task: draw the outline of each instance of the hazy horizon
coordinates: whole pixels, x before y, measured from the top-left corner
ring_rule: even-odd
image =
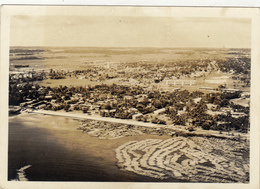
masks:
[[[206,18],[184,17],[182,18],[174,17],[121,16],[39,16],[17,15],[11,17],[10,32],[10,46],[64,46],[93,47],[134,47],[173,48],[250,48],[251,44],[251,20],[246,18],[238,18],[210,17]]]

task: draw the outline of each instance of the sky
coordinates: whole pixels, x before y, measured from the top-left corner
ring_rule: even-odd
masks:
[[[202,18],[188,17],[178,17],[134,16],[69,16],[54,15],[50,16],[46,15],[29,15],[17,15],[10,18],[10,46],[73,46],[96,47],[178,47],[188,47],[231,48],[251,48],[251,23],[250,19],[244,18],[228,18],[206,17]]]

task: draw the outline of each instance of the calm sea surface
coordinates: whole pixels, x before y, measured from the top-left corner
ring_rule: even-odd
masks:
[[[161,180],[138,175],[134,173],[126,171],[120,171],[116,165],[117,161],[114,149],[127,142],[133,140],[141,140],[149,138],[155,138],[164,139],[168,138],[151,135],[142,135],[122,138],[114,140],[102,140],[88,135],[76,129],[79,121],[69,118],[54,116],[23,114],[9,117],[9,139],[8,162],[8,180],[16,179],[17,174],[16,170],[27,165],[33,165],[25,170],[25,174],[29,181],[118,181],[155,182],[159,181],[168,182],[176,182],[176,180],[169,179],[167,180]]]

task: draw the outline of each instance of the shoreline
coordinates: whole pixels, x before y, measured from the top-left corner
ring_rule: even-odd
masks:
[[[114,150],[121,145],[133,140],[138,141],[144,140],[148,138],[155,139],[160,139],[164,140],[169,138],[169,136],[161,136],[145,134],[120,138],[113,140],[100,140],[99,138],[90,136],[77,130],[78,124],[78,120],[59,116],[50,116],[23,114],[23,115],[12,117],[10,122],[9,139],[10,137],[9,154],[9,170],[8,172],[10,181],[17,178],[16,176],[17,170],[24,166],[24,159],[28,165],[33,165],[30,169],[26,170],[26,176],[29,181],[71,181],[120,182],[181,182],[180,180],[170,179],[162,180],[120,170],[117,166],[117,161]],[[58,160],[58,163],[54,163]]]
[[[15,139],[18,134],[26,144],[23,148],[28,152],[21,155],[18,149],[18,154],[12,154],[13,158],[18,160],[25,155],[29,161],[25,164],[33,165],[32,169],[25,172],[30,181],[39,181],[43,179],[47,181],[54,179],[58,181],[114,181],[159,182],[193,182],[187,178],[181,181],[181,176],[173,177],[169,175],[171,177],[149,177],[150,173],[154,173],[148,170],[148,174],[139,174],[144,172],[138,168],[138,157],[146,150],[147,155],[142,156],[140,160],[142,170],[148,167],[152,170],[156,169],[161,170],[161,164],[156,162],[164,157],[160,150],[169,144],[169,148],[172,148],[172,151],[179,154],[176,161],[179,169],[183,171],[181,167],[193,162],[195,159],[189,157],[195,153],[188,153],[195,150],[196,158],[201,153],[206,158],[205,162],[198,162],[200,166],[213,171],[216,169],[207,168],[206,162],[207,158],[214,164],[214,159],[219,160],[219,158],[209,158],[217,156],[222,157],[222,152],[229,156],[227,152],[229,148],[236,151],[231,153],[234,160],[239,161],[238,156],[242,157],[241,153],[249,153],[237,151],[241,147],[249,145],[242,142],[202,137],[199,141],[197,137],[178,137],[162,136],[146,134],[119,138],[112,140],[101,140],[97,137],[92,137],[77,130],[79,120],[75,119],[75,116],[58,116],[39,114],[24,114],[13,119],[12,124],[16,121],[21,121],[22,125],[14,127],[12,133],[16,132],[16,135],[13,135],[12,140],[16,140],[20,144],[25,144],[19,139]],[[198,142],[195,147],[191,145],[186,146],[180,154],[178,150],[174,148],[173,143],[177,145],[176,141],[183,140],[183,145],[188,141],[194,140]],[[213,151],[213,156],[207,156],[208,147],[209,143],[214,149],[218,146],[220,153]],[[125,159],[122,165],[118,161],[117,152],[125,154],[121,160]],[[54,166],[48,162],[54,162],[60,157],[60,162],[65,162]],[[167,173],[173,169],[168,165],[167,160],[164,167]],[[131,142],[135,142],[131,148],[120,148]],[[125,164],[134,165],[135,169],[124,169]],[[223,166],[228,166],[233,169],[233,165],[229,165],[230,161],[225,160]],[[38,149],[43,143],[44,147],[40,154],[34,149]],[[151,141],[151,143],[158,141],[158,146],[151,145],[147,140]],[[59,172],[64,170],[63,175],[58,175],[52,171]],[[229,144],[242,144],[233,149],[234,145]],[[206,148],[198,153],[200,147]],[[163,153],[171,153],[170,149]],[[75,174],[71,176],[71,169]],[[188,163],[185,158],[191,159]],[[47,132],[43,132],[42,128],[47,130]],[[216,146],[210,142],[215,141]],[[18,132],[21,128],[24,132]],[[39,141],[39,135],[42,135],[41,139]],[[15,170],[22,166],[18,165]],[[36,122],[41,124],[35,126]],[[50,174],[55,175],[45,177]],[[158,152],[162,155],[157,156]],[[150,148],[154,150],[150,152]],[[29,155],[33,152],[33,156]],[[182,156],[183,152],[186,156]],[[51,148],[52,152],[48,149]],[[36,141],[33,143],[30,141]],[[118,151],[117,149],[123,149]],[[184,163],[178,163],[180,161]]]
[[[250,134],[248,132],[247,134],[236,132],[232,132],[232,134],[228,133],[230,132],[222,131],[222,134],[219,134],[219,131],[207,130],[198,129],[194,131],[189,131],[179,128],[182,126],[166,125],[161,125],[152,123],[148,123],[131,120],[126,120],[107,117],[96,116],[92,116],[84,114],[67,112],[57,111],[37,110],[33,110],[27,113],[37,114],[50,115],[55,116],[70,117],[75,119],[86,120],[92,120],[105,122],[116,123],[127,125],[133,125],[133,126],[150,128],[165,129],[173,131],[170,133],[166,133],[170,136],[193,136],[208,137],[212,137],[224,139],[239,140],[241,139],[246,141],[251,139],[250,138]]]

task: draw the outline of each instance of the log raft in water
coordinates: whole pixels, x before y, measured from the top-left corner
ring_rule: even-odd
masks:
[[[189,180],[193,182],[242,182],[246,183],[248,180],[247,176],[248,166],[244,166],[250,162],[248,161],[241,162],[239,158],[231,159],[232,155],[222,149],[221,144],[218,144],[220,139],[210,141],[213,143],[197,144],[190,138],[182,137],[175,137],[167,140],[151,139],[140,141],[132,141],[122,145],[115,150],[118,161],[122,170],[131,171],[138,174],[161,179],[174,178],[182,180]],[[212,151],[216,147],[223,150],[224,155],[213,154]],[[223,164],[218,163],[221,160]]]

